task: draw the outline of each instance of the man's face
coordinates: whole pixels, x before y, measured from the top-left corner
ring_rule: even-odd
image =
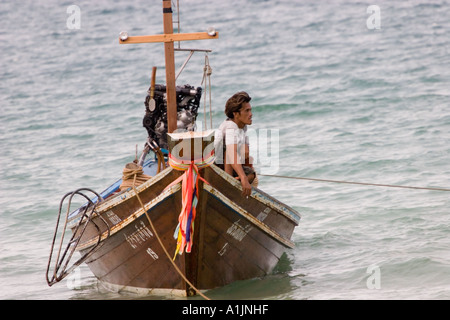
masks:
[[[234,114],[235,121],[238,122],[242,123],[244,125],[251,125],[252,123],[252,109],[250,103],[246,102],[247,103],[244,103],[240,111],[235,113]]]

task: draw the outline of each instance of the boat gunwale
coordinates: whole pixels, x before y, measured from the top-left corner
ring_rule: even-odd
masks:
[[[101,201],[96,204],[97,206],[93,213],[93,217],[99,216],[103,213],[120,204],[132,198],[136,195],[134,190],[131,186],[129,188],[119,193]],[[137,192],[139,193],[155,183],[159,181],[168,175],[173,169],[170,167],[165,169],[159,173],[157,175],[153,176],[143,183],[135,187]],[[80,209],[85,206],[82,206],[69,215],[68,225],[71,229],[77,224],[82,215]],[[113,185],[118,183],[120,180],[105,189],[109,190]],[[78,212],[75,214],[73,213]]]
[[[107,211],[116,206],[132,198],[136,195],[134,188],[129,187],[125,192],[112,197],[111,199],[108,199],[104,202],[99,203],[97,207],[97,215],[101,212]],[[136,191],[139,193],[146,189],[155,183],[159,181],[168,175],[173,169],[170,166],[156,175],[150,178],[143,183],[135,187]]]
[[[127,226],[140,217],[145,214],[144,209],[140,208],[119,223],[115,225],[108,230],[102,233],[100,241],[103,241],[114,234],[118,232]],[[151,200],[144,205],[146,212],[158,205],[164,200],[172,196],[181,189],[181,183],[177,183],[161,193],[156,197]],[[78,251],[85,250],[94,245],[95,245],[98,240],[98,236],[95,236],[81,244],[78,245],[76,250]],[[108,210],[104,211],[107,212]]]

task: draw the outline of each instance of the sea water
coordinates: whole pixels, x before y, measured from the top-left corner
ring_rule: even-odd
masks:
[[[180,44],[184,48],[212,49],[208,56],[211,67],[213,128],[225,118],[223,111],[226,100],[237,91],[245,90],[252,96],[253,118],[252,129],[258,134],[264,129],[276,140],[265,164],[258,152],[263,140],[252,145],[259,169],[272,165],[270,173],[284,176],[424,187],[450,188],[450,3],[446,1],[302,1],[218,1],[190,0],[180,2],[180,32],[200,32],[213,25],[219,32],[219,40],[192,41]],[[66,193],[85,186],[100,192],[120,177],[123,166],[135,158],[136,146],[141,149],[147,137],[141,122],[152,66],[158,66],[156,83],[165,83],[163,44],[119,45],[118,36],[122,30],[134,35],[158,34],[163,32],[161,1],[6,1],[0,3],[1,106],[0,119],[0,299],[131,299],[135,297],[101,290],[85,264],[66,280],[50,288],[46,285],[45,274],[60,199]],[[331,183],[260,176],[260,188],[300,212],[302,218],[292,237],[296,248],[287,251],[273,273],[263,278],[241,281],[208,292],[211,298],[222,299],[450,299],[450,192]],[[201,86],[205,53],[196,53],[178,79],[178,84]],[[188,53],[176,53],[176,68],[180,68]],[[202,103],[199,120],[203,121],[203,107],[210,105]]]

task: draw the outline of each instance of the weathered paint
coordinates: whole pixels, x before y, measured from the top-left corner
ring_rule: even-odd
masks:
[[[205,184],[203,188],[208,192],[220,200],[239,214],[270,236],[285,246],[291,248],[295,247],[294,243],[290,240],[283,237],[273,230],[268,226],[253,216],[241,207],[232,201],[216,189],[209,185]]]
[[[140,208],[120,223],[116,224],[110,229],[110,233],[104,232],[101,237],[101,241],[123,229],[142,215],[145,214],[144,209]],[[157,205],[162,201],[181,189],[181,182],[172,186],[146,204],[144,206],[147,212],[152,208]],[[99,237],[95,237],[85,242],[77,247],[77,250],[84,250],[97,243]],[[105,208],[109,209],[109,206]]]

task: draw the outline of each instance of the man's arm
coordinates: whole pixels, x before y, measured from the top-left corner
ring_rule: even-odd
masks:
[[[226,159],[224,168],[226,172],[232,175],[234,169],[237,174],[241,182],[242,188],[242,195],[248,197],[251,193],[252,188],[244,171],[242,165],[238,159],[240,159],[238,155],[237,144],[231,144],[226,146],[226,156],[225,154]]]

